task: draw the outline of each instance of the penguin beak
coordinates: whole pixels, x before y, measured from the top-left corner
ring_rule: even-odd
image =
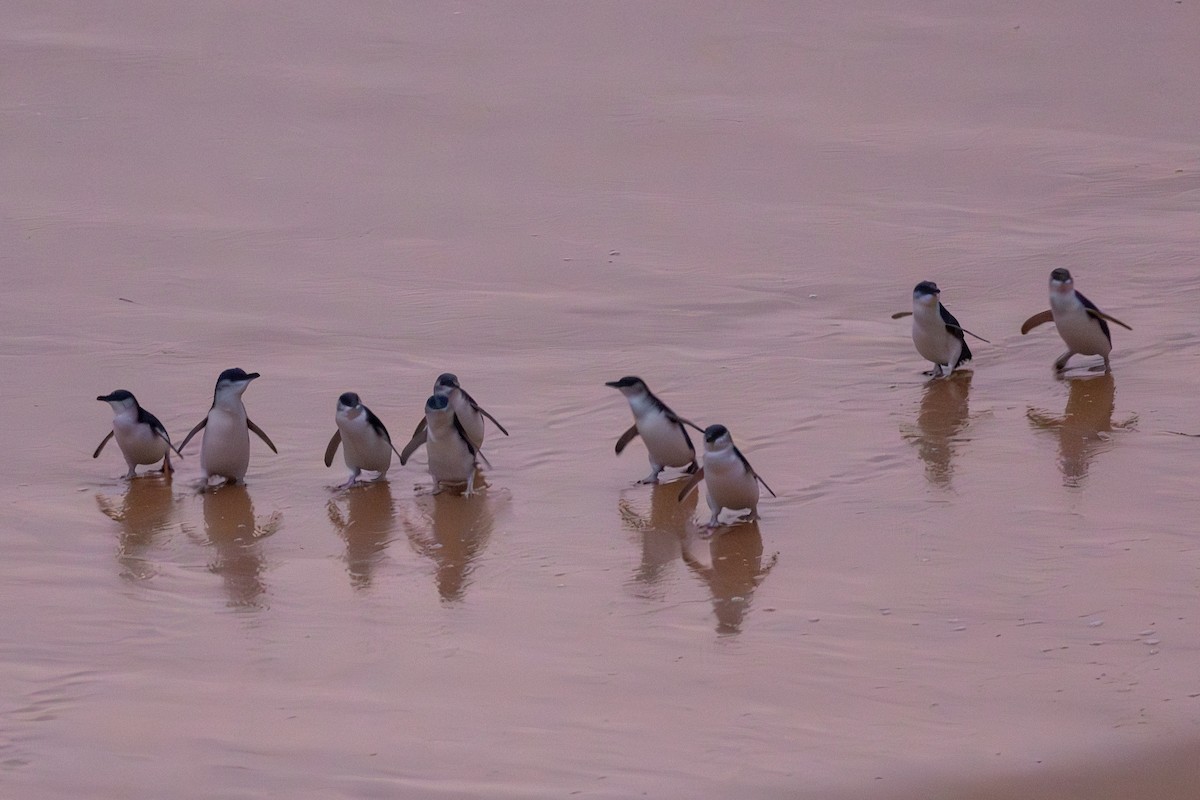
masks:
[[[256,372],[248,374],[245,380],[250,381],[259,378],[260,374]]]

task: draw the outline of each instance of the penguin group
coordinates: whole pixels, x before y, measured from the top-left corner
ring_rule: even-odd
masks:
[[[1021,326],[1022,336],[1046,322],[1052,322],[1068,348],[1053,364],[1055,372],[1065,371],[1068,360],[1075,355],[1098,355],[1102,357],[1104,374],[1111,372],[1110,355],[1112,347],[1112,337],[1108,321],[1132,331],[1129,326],[1101,310],[1076,289],[1070,272],[1064,268],[1056,268],[1051,273],[1049,281],[1049,308],[1030,317]],[[940,290],[933,281],[921,281],[913,290],[913,310],[898,312],[892,315],[893,320],[912,315],[912,338],[918,353],[933,364],[933,369],[925,374],[935,377],[948,377],[954,370],[973,357],[965,337],[970,336],[984,342],[988,341],[964,328],[940,301]]]
[[[507,437],[508,431],[463,388],[454,373],[439,375],[409,442],[398,451],[384,423],[351,391],[337,397],[334,432],[323,455],[328,468],[340,447],[350,475],[338,489],[350,488],[365,470],[385,479],[394,453],[404,466],[419,447],[425,446],[435,494],[451,487],[463,487],[466,495],[474,494],[476,472],[481,463],[490,466],[482,451],[486,419]],[[682,486],[677,498],[681,503],[703,480],[711,516],[706,527],[719,528],[722,511],[745,511],[741,521],[757,520],[760,486],[776,496],[734,442],[728,427],[717,423],[702,427],[675,413],[637,376],[626,376],[605,384],[622,392],[633,415],[633,424],[615,442],[617,456],[639,436],[646,449],[651,471],[637,483],[656,484],[665,469],[681,470]],[[96,398],[113,408],[113,426],[92,455],[96,459],[110,439],[115,439],[128,467],[125,478],[134,478],[137,466],[162,463],[161,472],[171,473],[171,452],[180,457],[194,435],[203,431],[200,460],[205,489],[218,477],[231,484],[244,482],[250,458],[250,432],[254,433],[274,452],[279,452],[267,434],[249,418],[242,397],[258,374],[231,367],[218,376],[210,409],[176,448],[159,419],[142,407],[131,392],[121,389]],[[1054,363],[1055,372],[1062,372],[1073,355],[1101,355],[1105,374],[1111,371],[1112,335],[1108,323],[1132,328],[1101,310],[1076,289],[1069,270],[1056,267],[1049,277],[1049,308],[1030,317],[1021,327],[1022,335],[1052,321],[1068,349]],[[913,289],[913,310],[894,313],[893,320],[912,315],[912,338],[918,354],[934,365],[925,375],[945,379],[974,356],[965,337],[988,341],[966,329],[940,301],[941,291],[933,281],[922,281]],[[700,462],[687,428],[701,433],[704,451]]]

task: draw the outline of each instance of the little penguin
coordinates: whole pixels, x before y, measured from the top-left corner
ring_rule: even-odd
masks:
[[[119,389],[107,395],[99,396],[95,399],[108,403],[114,412],[113,429],[104,437],[93,454],[93,458],[97,458],[109,440],[115,438],[128,466],[125,478],[135,478],[137,465],[148,465],[163,461],[161,472],[168,474],[173,471],[170,461],[170,453],[173,449],[182,459],[182,454],[173,445],[166,430],[158,418],[140,406],[134,395],[127,390]]]
[[[965,339],[967,333],[983,342],[988,341],[965,329],[940,301],[940,289],[933,281],[921,281],[913,290],[913,312],[898,312],[892,315],[893,320],[912,315],[912,336],[915,347],[920,355],[934,364],[933,369],[925,374],[935,377],[948,376],[960,365],[972,359],[973,355]]]
[[[643,380],[635,376],[627,376],[618,380],[606,382],[607,386],[618,389],[628,400],[634,419],[634,424],[620,436],[615,445],[615,452],[619,455],[634,438],[640,435],[646,446],[652,471],[637,483],[646,484],[657,484],[659,475],[665,467],[683,468],[688,473],[694,473],[698,467],[695,455],[695,449],[684,426],[689,426],[698,431],[702,430],[698,425],[677,415],[650,391]]]
[[[774,498],[776,494],[753,469],[746,458],[734,444],[728,429],[724,425],[714,424],[704,430],[704,444],[705,450],[703,467],[691,476],[678,495],[678,499],[682,502],[701,480],[705,481],[708,504],[712,514],[707,528],[718,528],[721,509],[749,509],[749,514],[743,517],[744,522],[758,519],[757,508],[760,482]]]
[[[462,388],[456,375],[452,373],[442,373],[435,381],[432,394],[447,397],[453,411],[476,450],[482,448],[484,436],[484,418],[490,420],[505,436],[509,435],[508,431],[489,413],[481,407],[473,397]],[[414,438],[422,432],[427,423],[426,419],[422,418],[414,431]]]
[[[215,385],[213,402],[207,415],[188,433],[178,450],[184,449],[193,436],[205,428],[201,449],[201,465],[206,486],[213,476],[224,477],[229,484],[243,483],[249,462],[249,432],[252,431],[262,439],[273,452],[279,453],[266,433],[248,418],[242,397],[250,382],[260,377],[259,373],[247,373],[239,367],[223,370]]]
[[[373,412],[361,402],[359,395],[349,391],[338,398],[335,417],[336,429],[327,447],[324,458],[325,466],[329,467],[340,444],[343,448],[343,454],[346,465],[351,471],[350,477],[339,489],[347,488],[356,482],[362,470],[378,472],[376,480],[383,480],[390,466],[392,453],[396,451],[385,426]]]
[[[1132,331],[1128,325],[1102,311],[1081,293],[1075,290],[1072,276],[1066,268],[1056,268],[1051,273],[1049,283],[1050,309],[1036,314],[1025,321],[1021,328],[1022,335],[1047,322],[1054,322],[1058,331],[1068,348],[1054,363],[1055,372],[1062,372],[1072,355],[1100,355],[1103,359],[1104,373],[1111,372],[1109,355],[1112,347],[1111,333],[1107,322],[1111,322]]]
[[[400,454],[401,465],[405,464],[415,450],[423,444],[427,446],[428,460],[428,469],[435,482],[434,494],[441,493],[445,484],[466,484],[465,495],[473,495],[477,455],[481,455],[471,440],[454,410],[447,395],[434,394],[427,401],[425,411],[425,426],[419,429]]]

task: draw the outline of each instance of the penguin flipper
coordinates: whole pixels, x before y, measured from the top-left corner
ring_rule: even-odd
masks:
[[[684,425],[689,426],[701,433],[704,433],[704,428],[689,420],[681,417],[676,416],[677,421]]]
[[[324,455],[324,462],[326,467],[330,467],[334,456],[341,442],[341,436],[340,429],[335,431],[328,445]]]
[[[155,431],[155,433],[167,443],[169,448],[175,451],[180,458],[184,458],[178,447],[177,449],[171,441],[165,430]]]
[[[632,440],[638,436],[637,424],[633,424],[628,430],[623,433],[616,443],[615,452],[619,455],[623,450]],[[113,435],[110,432],[109,436]]]
[[[704,476],[704,470],[701,466],[697,471],[690,476],[679,493],[677,499],[681,503],[686,497],[700,482]]]
[[[772,497],[777,497],[776,493],[771,489],[761,477],[755,471],[754,475],[755,479],[770,493]]]
[[[948,325],[945,326],[949,329],[957,331],[963,334],[969,335],[983,342],[991,344],[990,341],[958,325]]]
[[[1023,323],[1021,327],[1021,331],[1022,335],[1027,334],[1028,332],[1041,325],[1053,321],[1053,312],[1048,309],[1032,316]]]
[[[913,315],[913,311],[902,311],[891,314],[891,319],[898,319],[909,316]]]
[[[400,453],[400,463],[403,466],[415,451],[422,445],[426,443],[427,432],[424,426],[419,426],[418,430],[414,434],[412,438]]]
[[[427,426],[427,421],[425,417],[422,417],[420,421],[414,430],[412,437],[414,439],[425,431]]]
[[[1117,319],[1103,312],[1098,309],[1089,307],[1087,309],[1087,313],[1094,318],[1111,322],[1132,331],[1131,327]]]
[[[272,451],[278,454],[278,450],[265,432],[248,418],[247,419],[247,424],[248,428],[261,438],[268,446]]]
[[[504,435],[509,436],[508,431],[489,413],[487,411],[476,405],[475,407],[480,413],[494,424]]]
[[[186,436],[182,443],[179,446],[178,451],[182,451],[193,437],[197,433],[207,425],[208,418],[206,415]]]
[[[112,439],[114,435],[114,431],[110,431],[101,441],[93,454],[93,459],[98,458],[101,452],[109,440]]]

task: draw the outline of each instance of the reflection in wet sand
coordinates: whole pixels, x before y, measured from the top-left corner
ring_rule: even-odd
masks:
[[[907,424],[902,427],[903,436],[917,445],[919,457],[925,462],[925,474],[930,483],[941,488],[949,488],[953,473],[953,459],[959,434],[969,422],[969,393],[973,372],[962,371],[945,378],[931,380],[926,385],[915,425]]]
[[[621,497],[618,506],[623,525],[639,537],[642,551],[640,562],[629,585],[641,585],[640,596],[659,596],[662,592],[655,589],[665,575],[669,565],[682,555],[681,543],[686,535],[687,524],[692,520],[700,494],[692,491],[682,502],[678,500],[680,481],[653,485],[651,492],[649,517],[643,516],[627,498]]]
[[[359,590],[370,586],[374,569],[381,559],[390,539],[395,523],[395,508],[388,481],[376,481],[356,484],[328,501],[327,508],[328,515],[337,532],[346,542],[345,562],[353,586]]]
[[[151,548],[158,533],[170,526],[174,502],[170,475],[153,474],[130,480],[118,506],[111,498],[97,494],[96,500],[101,512],[121,526],[121,532],[118,540],[117,559],[122,569],[121,576],[140,581],[154,576],[155,570],[144,554]]]
[[[1066,407],[1061,417],[1056,417],[1046,412],[1031,408],[1027,412],[1027,416],[1034,428],[1057,433],[1059,438],[1059,462],[1065,486],[1078,486],[1087,476],[1090,464],[1096,454],[1108,448],[1109,434],[1115,429],[1131,428],[1136,422],[1136,414],[1124,422],[1114,423],[1111,418],[1115,407],[1115,382],[1112,373],[1093,378],[1076,378],[1067,380],[1070,386]]]
[[[682,559],[709,587],[717,621],[716,631],[720,634],[736,634],[740,631],[752,601],[753,593],[776,563],[777,555],[773,555],[764,567],[762,561],[763,545],[758,523],[752,522],[721,529],[709,540],[710,562],[707,566],[692,553],[686,539],[682,548]]]
[[[405,518],[404,526],[411,545],[416,552],[432,560],[436,565],[435,581],[441,598],[446,601],[461,600],[469,583],[474,561],[482,552],[492,531],[494,519],[487,494],[477,492],[469,496],[441,492],[436,494],[421,495],[416,498],[417,507],[426,519],[421,523],[414,523]]]
[[[261,577],[265,567],[259,540],[275,532],[279,523],[279,516],[274,514],[261,525],[256,524],[252,502],[246,487],[239,485],[227,485],[203,491],[203,512],[206,533],[216,552],[216,557],[209,569],[222,577],[230,604],[237,607],[263,607],[261,595],[266,591]]]

